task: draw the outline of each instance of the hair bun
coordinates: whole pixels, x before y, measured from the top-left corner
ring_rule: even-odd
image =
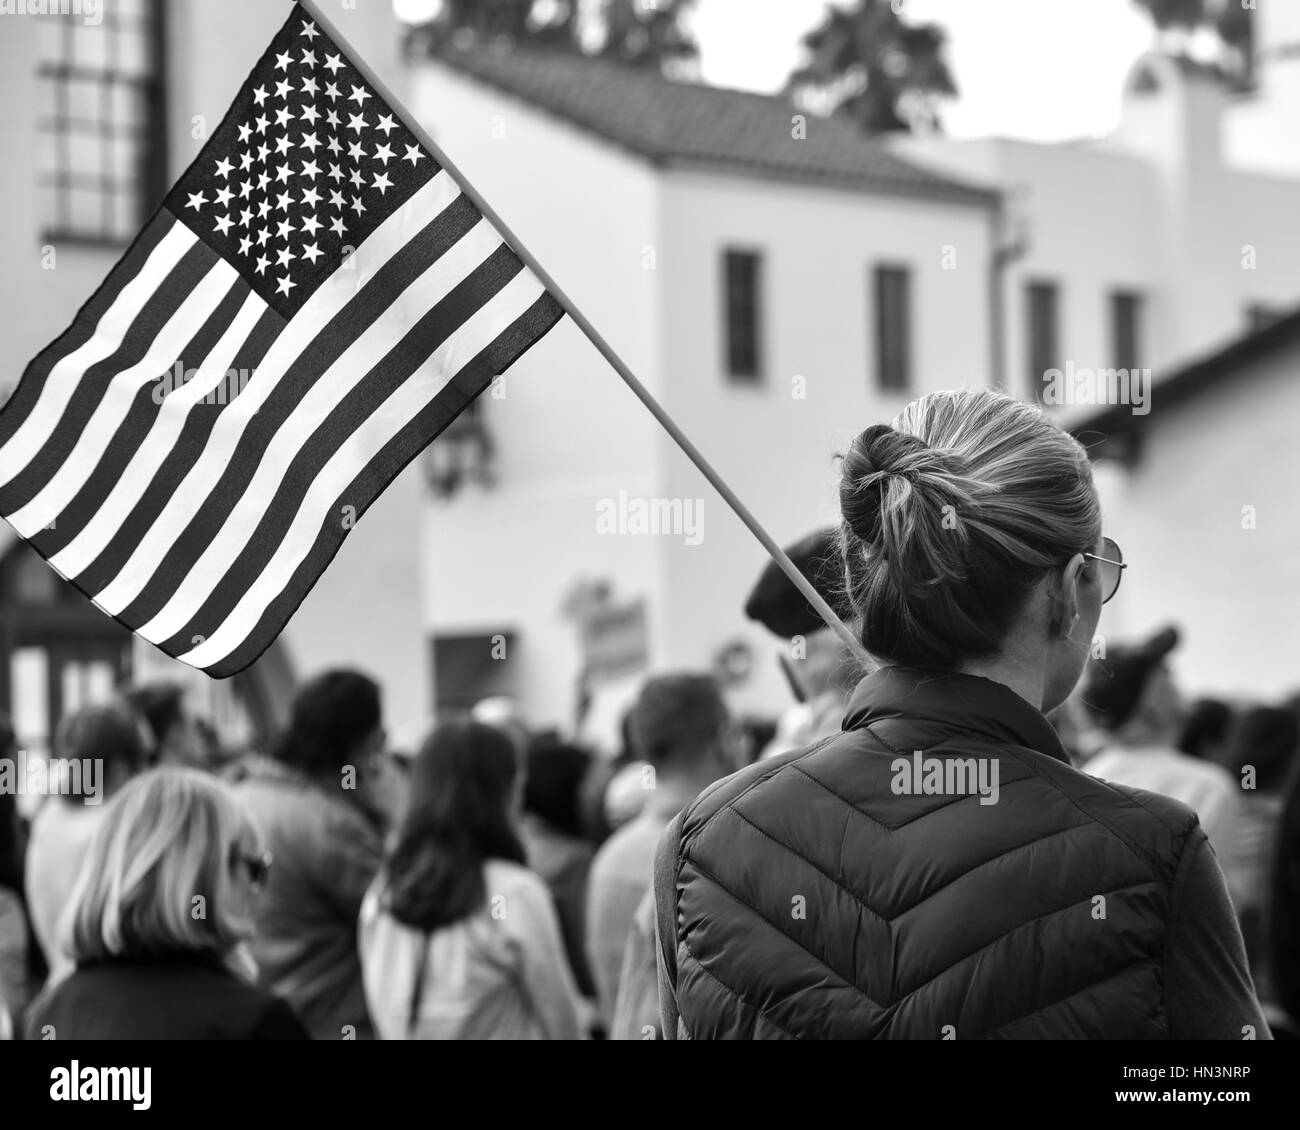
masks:
[[[857,438],[855,446],[875,473],[889,474],[894,473],[899,454],[899,443],[904,437],[888,424],[875,424],[864,430]]]
[[[917,455],[930,449],[917,437],[901,433],[888,424],[876,424],[868,427],[857,436],[844,460],[840,489],[841,510],[845,521],[854,534],[865,542],[874,543],[879,540],[885,487],[892,476],[903,476],[915,485],[914,473],[917,469]]]

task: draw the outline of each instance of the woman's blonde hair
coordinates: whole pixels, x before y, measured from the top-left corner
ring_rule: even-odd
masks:
[[[152,770],[133,779],[108,803],[75,886],[65,921],[64,939],[71,958],[78,965],[107,959],[191,954],[223,958],[253,931],[247,910],[233,894],[232,857],[240,838],[253,831],[249,816],[224,784],[195,769],[169,767]]]
[[[1054,566],[1062,565],[1075,553],[1093,551],[1100,537],[1100,510],[1086,450],[1038,408],[988,389],[933,392],[911,402],[890,425],[874,425],[859,434],[843,461],[840,492],[847,595],[862,624],[862,641],[869,652],[888,661],[931,670],[954,670],[965,660],[997,655],[1016,615],[1034,585]]]

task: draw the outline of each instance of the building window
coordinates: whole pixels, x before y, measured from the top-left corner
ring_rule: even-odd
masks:
[[[761,377],[761,353],[762,259],[757,253],[729,250],[724,255],[727,373],[734,381],[756,381]]]
[[[873,297],[876,352],[876,372],[879,388],[887,390],[905,390],[909,387],[911,362],[910,355],[910,272],[906,267],[888,266],[876,266],[873,275]]]
[[[1044,376],[1048,370],[1060,367],[1059,348],[1059,288],[1055,283],[1036,281],[1027,285],[1028,362],[1030,389],[1036,393],[1041,387]]]
[[[44,238],[119,245],[130,241],[167,190],[162,70],[162,4],[155,0],[120,0],[102,7],[100,24],[90,25],[71,15],[45,14],[38,18],[38,133],[40,144],[37,172]]]
[[[1112,362],[1115,368],[1132,370],[1143,368],[1142,321],[1143,298],[1139,293],[1128,291],[1114,291],[1110,296],[1112,331]]]

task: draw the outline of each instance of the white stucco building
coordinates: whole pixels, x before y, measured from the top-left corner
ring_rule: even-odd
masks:
[[[835,518],[834,457],[865,424],[891,415],[920,390],[991,379],[988,280],[995,228],[995,197],[909,165],[839,121],[800,123],[780,99],[680,85],[613,65],[521,52],[477,53],[419,66],[412,103],[435,137],[775,537],[788,542]],[[777,642],[742,616],[744,598],[766,560],[760,546],[572,323],[566,319],[513,368],[499,398],[485,397],[481,416],[495,449],[495,486],[470,486],[430,510],[426,521],[427,607],[444,701],[494,690],[518,694],[538,722],[569,723],[582,659],[575,626],[561,609],[568,590],[583,578],[609,580],[615,603],[644,602],[644,668],[708,668],[727,645],[747,642],[755,659],[753,677],[734,691],[739,706],[773,713],[789,699],[771,654]],[[699,530],[605,532],[600,514],[623,504],[661,500],[703,520]],[[477,681],[461,678],[496,637],[506,638],[506,660],[479,664]],[[899,339],[876,332],[877,301],[888,303]]]
[[[1254,96],[1233,95],[1210,68],[1151,53],[1130,72],[1120,129],[1103,141],[1051,145],[1002,140],[892,139],[887,148],[869,143],[834,122],[809,120],[804,139],[785,102],[750,94],[673,86],[658,78],[529,51],[456,53],[418,66],[411,95],[420,118],[776,537],[786,542],[835,517],[833,456],[858,431],[927,389],[999,381],[1014,393],[1043,400],[1043,372],[1057,366],[1150,368],[1157,412],[1160,382],[1187,361],[1300,303],[1300,179],[1276,159],[1250,162],[1248,136],[1285,92],[1295,60],[1273,50],[1300,28],[1300,13],[1260,15],[1266,58]],[[480,416],[495,448],[495,486],[471,486],[430,508],[425,520],[426,614],[447,698],[489,690],[518,694],[539,721],[569,719],[583,653],[561,603],[577,579],[608,578],[617,602],[645,602],[647,668],[706,667],[731,643],[750,646],[754,672],[732,690],[740,707],[771,714],[789,699],[769,654],[776,643],[744,619],[739,606],[765,558],[756,542],[567,320],[521,362]],[[681,536],[601,535],[597,508],[620,495],[703,503],[703,539],[693,547]],[[761,281],[749,315],[759,321],[761,377],[737,380],[728,350],[747,291],[728,275],[728,252],[757,254]],[[906,311],[886,294],[882,324],[877,269],[905,271]],[[1121,528],[1140,521],[1108,474],[1102,488]],[[1143,620],[1122,601],[1108,612],[1108,629],[1120,635]],[[506,642],[494,662],[474,663],[493,639]],[[891,359],[900,347],[909,353],[901,379]],[[1090,409],[1066,406],[1065,419]]]
[[[1098,476],[1108,487],[1107,525],[1131,563],[1118,593],[1103,615],[1103,630],[1132,637],[1147,635],[1171,622],[1181,627],[1182,641],[1170,662],[1185,692],[1257,701],[1275,700],[1300,691],[1300,665],[1294,646],[1300,635],[1300,514],[1295,484],[1300,481],[1300,452],[1295,441],[1295,422],[1300,416],[1300,312],[1257,332],[1245,334],[1168,375],[1149,416],[1134,416],[1119,405],[1095,411],[1077,422],[1078,433],[1096,455]]]
[[[1300,280],[1293,267],[1300,253],[1300,227],[1290,220],[1300,206],[1300,170],[1281,172],[1280,151],[1300,160],[1300,127],[1283,147],[1269,150],[1267,164],[1247,162],[1241,123],[1257,119],[1271,89],[1271,65],[1262,68],[1260,93],[1235,96],[1214,69],[1152,53],[1135,63],[1125,88],[1121,126],[1105,140],[1053,145],[998,139],[902,138],[901,151],[934,167],[999,190],[1005,197],[1006,241],[1013,249],[1004,280],[1006,385],[1017,394],[1042,400],[1044,369],[1051,367],[1150,367],[1156,384],[1181,362],[1291,308],[1300,298]],[[1300,6],[1288,9],[1300,38]],[[1296,67],[1296,59],[1285,59],[1277,67]]]
[[[678,84],[607,64],[529,50],[459,52],[403,68],[389,4],[367,2],[334,14],[355,49],[381,74],[776,538],[786,543],[837,517],[835,457],[857,432],[929,389],[994,382],[1035,397],[1052,366],[1151,368],[1151,420],[1162,416],[1161,382],[1300,302],[1300,98],[1300,5],[1260,6],[1258,90],[1235,96],[1206,68],[1152,54],[1134,65],[1115,136],[1073,144],[904,138],[871,143],[843,122],[800,118],[782,99]],[[748,654],[751,670],[731,687],[738,708],[773,715],[790,700],[771,653],[780,645],[741,614],[745,595],[766,561],[764,551],[569,319],[565,319],[372,506],[243,694],[263,717],[281,711],[291,682],[331,664],[359,665],[383,681],[390,728],[409,735],[434,709],[497,693],[516,695],[537,724],[570,725],[584,663],[597,674],[596,730],[608,741],[618,703],[644,671],[706,667]],[[105,17],[127,46],[34,18],[8,17],[0,48],[0,138],[3,142],[0,323],[11,353],[7,387],[93,291],[162,192],[188,164],[285,13],[257,0],[105,0]],[[0,565],[0,707],[24,713],[33,732],[131,670],[161,672],[157,655],[89,608],[61,598],[9,544]],[[1131,557],[1174,543],[1152,519],[1164,488],[1109,468],[1100,472],[1112,527]],[[1174,583],[1147,594],[1135,568],[1107,615],[1113,633],[1143,630],[1159,608],[1193,596]],[[1189,405],[1169,414],[1169,467],[1192,458],[1205,411]],[[1252,585],[1296,604],[1295,577],[1258,555]],[[606,611],[582,633],[571,611],[603,586]],[[194,677],[215,708],[238,714],[239,703]],[[435,499],[425,478],[451,482],[459,468],[469,479]],[[641,507],[668,523],[653,533],[637,525]],[[1209,686],[1209,660],[1195,657],[1188,670]],[[1252,451],[1244,415],[1231,440]],[[1262,444],[1260,475],[1282,446]]]

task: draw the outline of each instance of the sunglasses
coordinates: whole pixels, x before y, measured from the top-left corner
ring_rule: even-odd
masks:
[[[256,856],[247,853],[235,846],[231,853],[231,866],[239,865],[246,869],[252,889],[256,892],[261,891],[265,885],[269,872],[272,860],[272,855],[268,851]]]
[[[1117,543],[1109,537],[1103,537],[1103,556],[1088,552],[1082,553],[1084,558],[1097,562],[1100,568],[1099,577],[1102,594],[1102,604],[1107,603],[1115,594],[1119,586],[1124,570],[1128,567],[1123,560],[1121,551]]]

